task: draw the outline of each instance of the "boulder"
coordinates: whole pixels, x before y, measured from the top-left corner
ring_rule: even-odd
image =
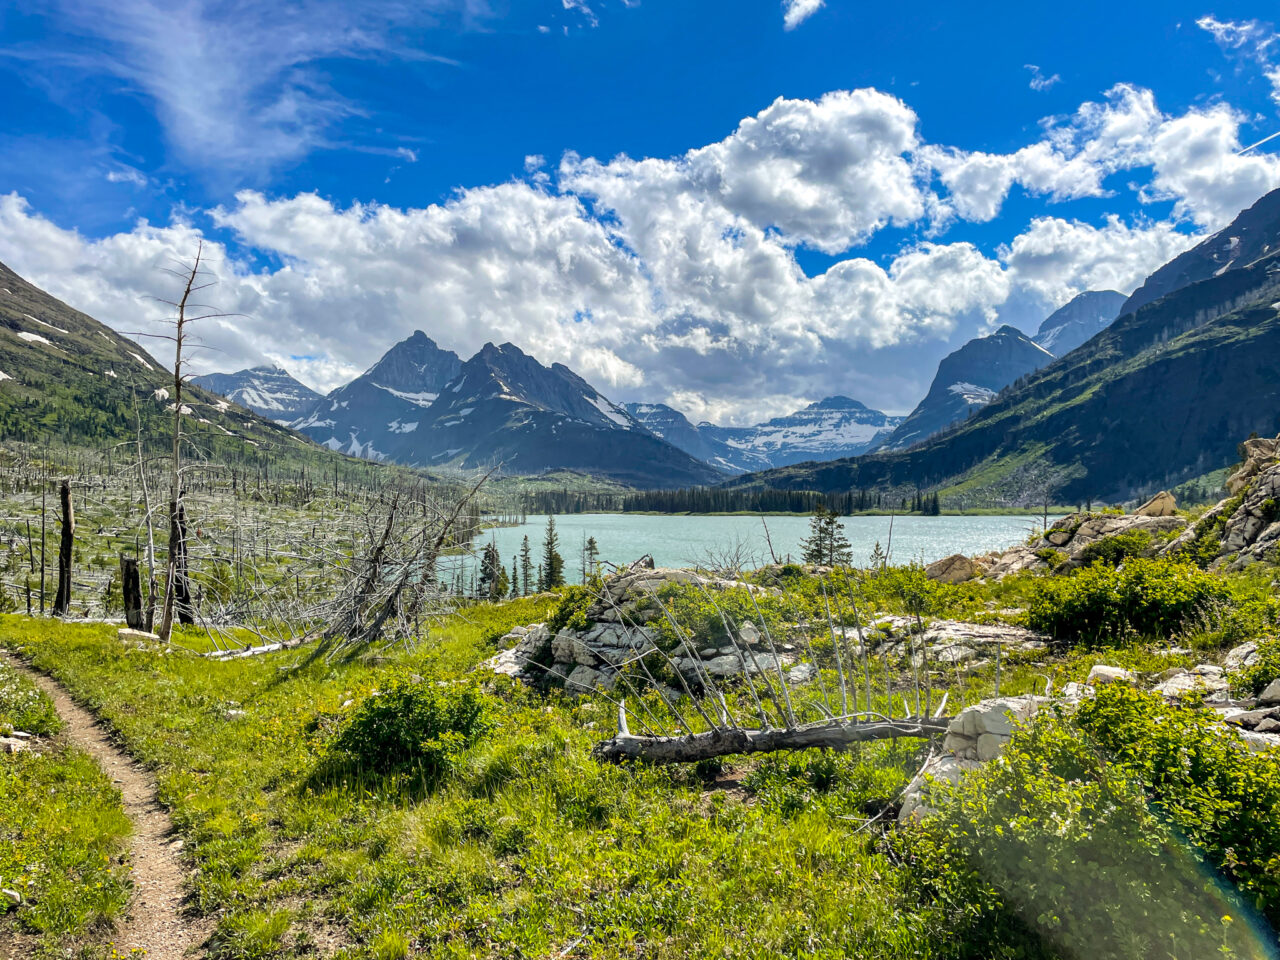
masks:
[[[982,768],[977,760],[964,760],[948,753],[930,759],[908,785],[903,794],[902,803],[898,817],[900,823],[915,819],[920,819],[937,811],[928,804],[929,794],[934,783],[957,783],[965,772]]]
[[[1280,705],[1280,679],[1271,681],[1258,697],[1258,704],[1262,706],[1275,706]]]
[[[1228,672],[1236,672],[1255,665],[1259,656],[1257,643],[1252,640],[1231,649],[1224,658],[1223,665]]]
[[[1270,733],[1261,733],[1244,730],[1239,730],[1237,734],[1251,752],[1258,753],[1269,751],[1280,747],[1280,734]]]
[[[1037,555],[1036,551],[1026,546],[1016,546],[998,556],[990,565],[987,572],[987,576],[998,580],[1006,576],[1028,570],[1041,569],[1049,565]]]
[[[1133,512],[1137,515],[1149,517],[1170,517],[1176,514],[1176,500],[1172,494],[1162,490]]]
[[[933,580],[950,584],[958,584],[972,579],[977,573],[977,567],[972,560],[961,554],[954,554],[928,565],[925,569],[926,576]]]
[[[598,689],[609,691],[613,689],[615,681],[613,677],[591,667],[583,665],[579,665],[570,672],[565,680],[565,686],[566,692],[582,694]]]
[[[1131,685],[1136,684],[1136,678],[1134,674],[1126,669],[1107,665],[1095,664],[1090,670],[1086,680],[1088,685],[1098,685],[1110,683],[1126,683]]]
[[[813,663],[801,663],[792,667],[786,674],[787,678],[789,684],[794,686],[803,685],[811,682],[817,678],[818,674],[818,669]]]
[[[1229,685],[1222,677],[1200,675],[1184,671],[1156,685],[1153,690],[1169,701],[1179,701],[1189,696],[1201,697],[1207,702],[1226,702]]]
[[[25,751],[29,749],[27,742],[23,739],[15,737],[0,737],[0,753],[7,754],[14,754]]]
[[[1226,481],[1228,492],[1233,496],[1238,494],[1267,466],[1274,464],[1280,453],[1280,438],[1253,438],[1243,442],[1238,449],[1243,463]]]

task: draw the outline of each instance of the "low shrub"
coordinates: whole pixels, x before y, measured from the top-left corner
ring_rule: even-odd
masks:
[[[600,592],[601,586],[598,578],[593,578],[593,583],[586,585],[572,585],[564,588],[559,602],[547,621],[547,626],[553,636],[562,629],[585,630],[590,625],[586,614]]]
[[[1265,907],[1271,903],[1270,872],[1275,870],[1277,829],[1265,824],[1253,839],[1226,823],[1246,795],[1259,804],[1250,824],[1275,814],[1272,765],[1252,764],[1237,743],[1151,698],[1129,690],[1105,688],[1085,708],[1079,725],[1056,715],[1043,716],[1014,737],[1001,759],[941,790],[938,813],[899,832],[891,842],[906,863],[905,896],[923,902],[939,955],[960,958],[1040,958],[1083,955],[1095,960],[1255,955],[1259,934],[1246,903],[1208,868],[1219,867]],[[1225,844],[1236,842],[1249,865],[1237,864]],[[1169,724],[1165,729],[1155,722],[1158,711]]]
[[[1081,553],[1081,560],[1087,567],[1099,562],[1113,568],[1131,558],[1145,556],[1151,549],[1153,538],[1149,532],[1141,530],[1133,530],[1128,532],[1099,539],[1087,545]]]
[[[1280,764],[1256,758],[1234,734],[1222,730],[1215,714],[1201,710],[1169,706],[1157,695],[1115,685],[1100,690],[1097,697],[1082,702],[1074,723],[1134,783],[1140,787],[1157,814],[1195,847],[1195,852],[1235,884],[1273,924],[1280,922]]]
[[[408,677],[392,679],[386,689],[369,697],[357,710],[329,746],[328,759],[333,763],[383,773],[410,770],[430,780],[440,779],[455,768],[466,749],[478,741],[492,727],[490,698],[470,684],[442,685]]]
[[[900,794],[919,764],[919,747],[913,741],[871,744],[846,752],[812,749],[799,752],[767,755],[743,780],[743,786],[766,807],[788,817],[814,806],[822,807],[834,815],[853,814],[869,816],[881,812]]]
[[[4,662],[0,660],[0,733],[18,730],[41,736],[47,736],[58,732],[62,725],[52,701],[25,676]]]
[[[1099,563],[1066,576],[1041,580],[1030,597],[1027,609],[1027,624],[1060,640],[1076,640],[1092,646],[1113,645],[1143,637],[1167,638],[1190,617],[1227,598],[1230,592],[1222,577],[1203,571],[1191,563],[1135,558],[1116,570]]]

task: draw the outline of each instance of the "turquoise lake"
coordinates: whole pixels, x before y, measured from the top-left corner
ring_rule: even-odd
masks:
[[[664,516],[617,514],[569,514],[554,517],[567,579],[574,583],[581,579],[581,549],[587,537],[595,537],[602,560],[622,566],[650,553],[658,566],[687,566],[707,562],[708,551],[721,552],[738,543],[750,558],[749,567],[771,562],[760,517],[743,516]],[[1019,544],[1040,524],[1039,516],[901,516],[893,518],[891,563],[930,562],[955,553],[972,555]],[[496,544],[504,565],[509,568],[527,535],[537,564],[547,524],[546,516],[530,516],[525,524],[488,530],[472,544],[477,551],[491,540]],[[860,516],[841,519],[857,565],[865,564],[877,542],[887,548],[891,537],[889,516]],[[788,555],[798,561],[800,541],[808,534],[809,518],[804,516],[765,517],[776,554],[785,561]]]

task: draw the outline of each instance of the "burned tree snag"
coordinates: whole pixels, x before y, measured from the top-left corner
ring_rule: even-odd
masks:
[[[140,631],[146,629],[141,588],[141,581],[137,559],[121,554],[120,559],[122,593],[125,616],[128,627]]]
[[[188,531],[184,504],[179,500],[175,517],[175,526],[177,531],[175,575],[175,600],[176,612],[179,624],[190,625],[195,623],[189,571],[187,545]]]
[[[55,616],[63,617],[67,615],[69,609],[71,596],[71,584],[75,521],[69,481],[63,480],[60,485],[61,515],[61,533],[58,562],[59,579],[53,612]]]

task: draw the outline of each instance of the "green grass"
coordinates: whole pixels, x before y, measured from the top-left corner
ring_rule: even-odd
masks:
[[[743,794],[713,790],[689,770],[599,765],[588,755],[595,738],[611,733],[611,711],[601,702],[548,700],[510,681],[490,684],[501,705],[496,727],[465,753],[461,766],[444,784],[370,775],[316,787],[308,781],[346,717],[394,670],[412,670],[430,681],[451,681],[493,649],[492,640],[512,625],[546,617],[548,600],[532,598],[497,607],[478,607],[453,620],[435,642],[395,664],[282,671],[289,655],[212,664],[181,651],[167,654],[123,647],[110,629],[5,617],[0,623],[3,640],[27,651],[116,727],[129,749],[157,771],[161,791],[200,870],[192,885],[198,910],[218,918],[211,954],[218,958],[302,955],[337,930],[341,956],[546,956],[572,945],[595,956],[918,956],[923,935],[882,893],[895,872],[869,833],[857,834],[847,798],[834,808],[781,802],[744,802]],[[842,783],[859,782],[867,803],[887,801],[906,773],[874,776],[856,758]],[[773,777],[772,794],[786,793],[787,775]],[[899,765],[904,772],[913,751],[904,746]],[[233,704],[246,715],[227,717]]]
[[[17,892],[23,902],[0,916],[0,936],[17,933],[29,935],[39,956],[63,956],[76,945],[93,954],[91,944],[100,944],[129,899],[129,882],[122,856],[131,826],[121,807],[120,794],[90,756],[75,748],[56,743],[38,743],[39,750],[0,755],[0,888]],[[62,728],[51,701],[24,676],[0,662],[0,725],[48,737]]]
[[[213,960],[320,955],[348,958],[449,957],[777,957],[942,958],[947,944],[901,866],[866,822],[888,808],[923,759],[920,741],[871,744],[842,755],[808,753],[668,768],[596,763],[592,744],[614,732],[614,708],[602,698],[563,699],[503,678],[482,678],[490,722],[452,750],[447,768],[428,771],[403,765],[381,772],[354,764],[327,776],[325,760],[376,691],[391,691],[394,679],[458,690],[511,626],[549,619],[558,600],[543,596],[464,608],[411,649],[374,661],[302,666],[305,650],[213,663],[180,648],[168,653],[119,643],[113,627],[2,617],[0,642],[30,654],[113,726],[128,749],[151,768],[197,869],[189,883],[196,911],[215,920],[208,951]],[[1045,577],[1013,576],[998,584],[935,585],[914,568],[894,568],[880,575],[855,574],[866,615],[923,604],[925,615],[1018,620],[1004,609],[1025,606]],[[1172,637],[1110,649],[1009,655],[1001,662],[1001,693],[1012,696],[1084,679],[1093,663],[1113,663],[1146,675],[1195,661],[1162,651]],[[939,671],[952,711],[993,694],[995,665]],[[811,616],[822,599],[812,579],[783,580],[787,603]],[[1257,598],[1261,574],[1232,579],[1233,598]],[[911,673],[894,676],[895,710],[900,716]],[[710,619],[689,596],[682,615]],[[878,678],[873,708],[887,708]]]

